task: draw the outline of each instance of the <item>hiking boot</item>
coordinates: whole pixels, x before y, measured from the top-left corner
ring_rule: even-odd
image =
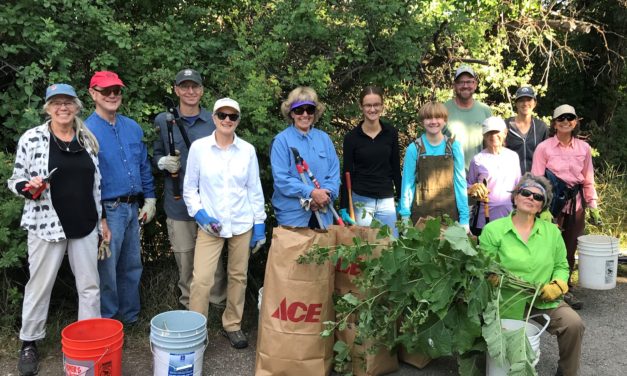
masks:
[[[246,337],[244,333],[240,330],[235,331],[231,331],[221,330],[222,335],[229,339],[231,346],[237,349],[242,349],[248,347],[248,342]]]
[[[567,292],[564,296],[564,300],[571,308],[575,310],[579,310],[583,308],[583,302],[576,297],[570,292]]]
[[[22,376],[28,376],[37,375],[39,368],[39,358],[37,348],[34,342],[23,342],[22,348],[19,355],[18,368],[19,374]]]

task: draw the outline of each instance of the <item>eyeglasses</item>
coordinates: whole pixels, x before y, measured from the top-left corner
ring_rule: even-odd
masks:
[[[200,91],[202,88],[202,86],[194,83],[191,83],[187,84],[177,85],[179,89],[183,91],[187,91],[191,89],[193,91]]]
[[[474,80],[459,80],[461,81],[456,81],[455,84],[459,86],[469,86],[475,84],[476,81]]]
[[[545,196],[541,194],[537,193],[535,193],[527,189],[520,189],[519,192],[520,195],[524,197],[528,197],[532,196],[535,201],[544,202],[545,198]]]
[[[315,106],[308,105],[304,105],[293,109],[292,112],[297,115],[302,115],[306,112],[308,115],[312,115],[315,114],[316,108]]]
[[[563,114],[565,115],[561,115],[555,119],[556,121],[561,122],[566,121],[564,120],[573,121],[576,119],[576,115],[570,114]]]
[[[383,104],[381,103],[375,103],[373,104],[364,104],[361,106],[365,109],[371,109],[378,110],[382,108]]]
[[[218,119],[221,120],[225,120],[228,116],[229,120],[230,120],[234,122],[238,120],[239,116],[239,114],[229,114],[221,112],[216,112],[215,114]]]
[[[54,101],[49,103],[50,106],[57,109],[64,107],[71,108],[75,106],[75,103],[70,101],[64,102],[63,102]]]
[[[106,97],[110,96],[113,93],[114,96],[119,96],[121,93],[121,87],[117,86],[110,86],[112,87],[108,87],[100,89],[95,87],[92,89],[98,92],[102,95]]]

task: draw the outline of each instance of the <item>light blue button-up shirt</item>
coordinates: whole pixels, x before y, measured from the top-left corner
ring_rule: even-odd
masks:
[[[323,131],[313,128],[305,134],[297,130],[292,124],[274,138],[271,150],[271,161],[274,192],[272,198],[272,203],[278,224],[299,227],[307,227],[312,214],[301,207],[300,198],[309,198],[314,187],[307,177],[307,183],[303,183],[296,168],[295,160],[290,147],[296,148],[301,156],[308,165],[310,170],[320,183],[321,188],[330,190],[332,200],[338,197],[340,184],[339,167],[339,160],[333,144],[329,136]],[[331,211],[325,213],[320,212],[325,227],[333,223],[333,217]]]
[[[123,196],[143,194],[145,198],[155,198],[155,190],[151,167],[147,155],[147,150],[143,141],[143,130],[134,120],[116,113],[114,125],[107,121],[94,112],[84,122],[98,141],[100,149],[98,155],[102,178],[101,182],[102,196],[103,201],[110,200]]]

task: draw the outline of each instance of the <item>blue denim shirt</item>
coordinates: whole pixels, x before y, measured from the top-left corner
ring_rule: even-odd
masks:
[[[303,183],[297,171],[294,158],[290,147],[297,148],[301,156],[308,165],[310,170],[318,180],[322,188],[330,190],[332,200],[338,197],[340,184],[339,167],[339,161],[333,144],[329,136],[323,131],[313,128],[306,134],[302,134],[292,125],[277,135],[273,141],[271,151],[271,162],[274,192],[272,198],[272,203],[278,224],[291,226],[306,227],[312,214],[311,211],[306,211],[301,207],[300,198],[309,198],[314,187],[307,177],[307,183]],[[325,226],[333,223],[332,213],[328,210],[327,213],[320,213]]]
[[[115,119],[115,125],[101,118],[95,111],[85,121],[86,125],[95,136],[98,141],[100,148],[98,155],[102,178],[101,183],[103,201],[110,200],[122,196],[143,194],[145,198],[155,198],[155,188],[150,163],[147,156],[147,150],[143,140],[143,132],[141,128],[134,120],[116,113]]]

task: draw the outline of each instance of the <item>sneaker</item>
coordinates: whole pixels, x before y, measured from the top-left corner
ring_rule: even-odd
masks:
[[[37,348],[34,342],[24,342],[19,354],[18,369],[20,376],[28,376],[37,375],[39,368],[39,358]]]
[[[576,297],[570,292],[567,292],[564,296],[564,300],[571,308],[575,310],[579,310],[583,308],[583,302]]]
[[[231,346],[237,349],[242,349],[247,347],[248,343],[247,339],[245,335],[241,330],[233,331],[227,331],[223,329],[221,332],[222,335],[229,339]]]

